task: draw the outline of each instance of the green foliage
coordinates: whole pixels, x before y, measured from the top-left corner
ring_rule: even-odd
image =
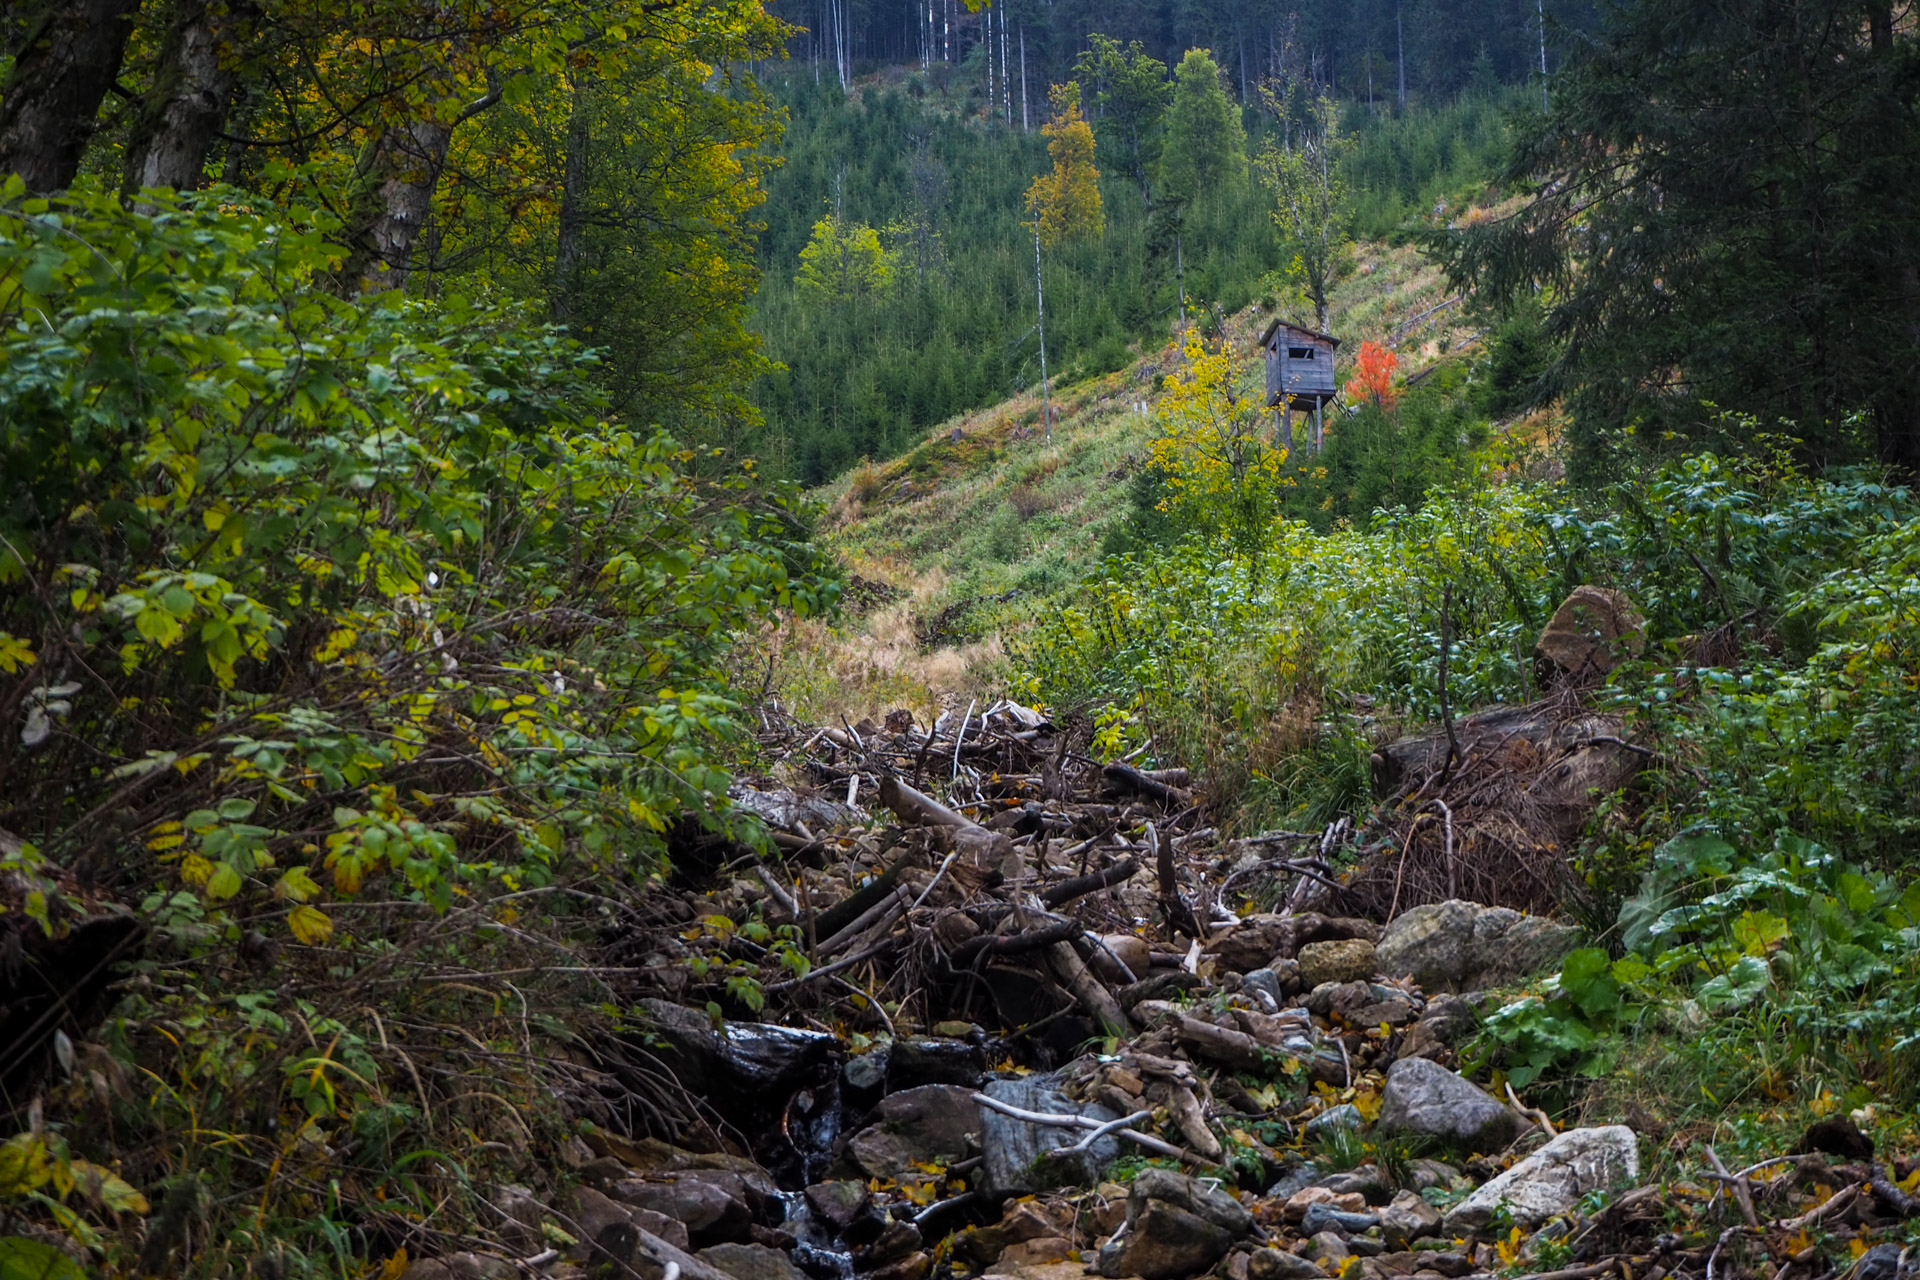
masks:
[[[896,263],[873,228],[829,214],[815,223],[810,241],[800,252],[795,284],[816,296],[837,304],[868,298],[887,289],[896,276]]]
[[[1824,463],[1866,456],[1910,468],[1920,465],[1920,406],[1906,373],[1920,353],[1920,297],[1906,285],[1904,246],[1915,236],[1915,116],[1920,39],[1907,27],[1829,2],[1757,6],[1650,3],[1608,6],[1599,38],[1581,43],[1552,83],[1553,109],[1523,119],[1506,180],[1535,194],[1515,215],[1429,241],[1455,283],[1500,302],[1548,294],[1549,334],[1563,350],[1553,372],[1575,407],[1576,464],[1595,476],[1617,472],[1607,446],[1624,439],[1697,445],[1712,423],[1703,401],[1772,421],[1798,422],[1806,459]]]
[[[529,1029],[568,1034],[524,994],[571,980],[549,973],[558,939],[599,925],[571,903],[579,881],[607,904],[664,869],[672,830],[704,825],[755,838],[725,802],[738,727],[726,658],[735,642],[774,611],[827,608],[837,588],[814,556],[792,496],[719,459],[604,418],[588,352],[517,312],[458,301],[342,300],[320,286],[333,260],[322,217],[222,191],[130,212],[111,196],[26,199],[14,183],[0,206],[0,477],[1,706],[18,708],[0,764],[0,825],[30,842],[4,856],[34,926],[56,936],[99,906],[75,900],[75,866],[134,902],[154,935],[92,1058],[51,1100],[67,1141],[127,1143],[126,1185],[156,1189],[145,1272],[211,1275],[284,1244],[292,1273],[366,1252],[351,1223],[378,1209],[416,1217],[476,1211],[469,1169],[436,1142],[555,1141],[562,1116]],[[470,964],[520,974],[517,987],[444,981]],[[443,1086],[484,1075],[486,1117]],[[555,1004],[593,1018],[601,993],[571,989]],[[38,1208],[86,1243],[55,1197]],[[407,1023],[403,1064],[382,1017]]]
[[[1246,134],[1237,107],[1227,99],[1221,68],[1205,49],[1190,49],[1175,68],[1171,100],[1165,116],[1165,137],[1161,155],[1159,183],[1165,195],[1189,204],[1212,202],[1245,188],[1247,176]]]

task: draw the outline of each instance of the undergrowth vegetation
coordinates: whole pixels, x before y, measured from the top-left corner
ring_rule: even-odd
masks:
[[[1916,497],[1868,471],[1807,472],[1790,463],[1790,444],[1734,420],[1720,429],[1750,443],[1745,453],[1694,455],[1598,492],[1536,478],[1498,447],[1466,452],[1451,480],[1435,469],[1421,503],[1385,506],[1353,524],[1274,518],[1256,551],[1164,503],[1154,511],[1172,545],[1110,559],[1072,605],[1039,622],[1016,652],[1032,695],[1056,706],[1104,706],[1105,746],[1198,765],[1248,830],[1322,822],[1370,806],[1368,753],[1389,739],[1479,707],[1546,696],[1532,646],[1560,600],[1583,582],[1624,590],[1646,615],[1648,646],[1587,699],[1620,721],[1653,767],[1603,803],[1575,849],[1538,848],[1541,859],[1568,859],[1582,892],[1570,902],[1594,938],[1556,977],[1490,1016],[1479,1058],[1521,1085],[1540,1080],[1566,1107],[1594,1090],[1644,1089],[1677,1119],[1738,1104],[1826,1106],[1870,1096],[1906,1106],[1920,1096],[1912,1023],[1920,1008],[1920,888],[1914,888],[1920,728]]]
[[[566,1105],[592,1111],[610,1060],[535,1051],[535,1030],[571,1043],[619,1017],[590,971],[553,960],[613,924],[665,861],[676,826],[731,826],[725,797],[740,724],[725,660],[735,639],[777,608],[812,613],[833,599],[791,496],[662,436],[606,420],[581,348],[516,311],[448,302],[342,300],[324,290],[324,220],[225,190],[129,213],[113,196],[25,199],[16,180],[0,209],[0,423],[0,705],[16,744],[0,757],[0,827],[11,831],[0,866],[12,946],[97,974],[124,964],[130,983],[84,1064],[42,1033],[0,1051],[10,1094],[58,1062],[63,1083],[0,1162],[0,1206],[39,1205],[126,1273],[230,1274],[271,1253],[276,1275],[339,1274],[423,1239],[451,1245],[486,1215],[472,1188],[482,1165],[536,1177]],[[150,1207],[107,1195],[82,1158],[107,1148],[124,1157],[116,1178],[158,1191],[145,1235],[113,1232],[118,1215]],[[565,1027],[546,1013],[562,990],[575,1015]],[[141,904],[137,914],[113,914],[109,894]]]

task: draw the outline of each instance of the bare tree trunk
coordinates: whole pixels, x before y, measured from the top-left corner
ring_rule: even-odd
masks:
[[[1024,34],[1024,25],[1020,32],[1020,63],[1022,75],[1022,86],[1021,99],[1023,132],[1031,132],[1031,126],[1029,109],[1028,80]]]
[[[1050,443],[1052,423],[1044,330],[1044,295],[1041,266],[1041,244],[1038,212],[1036,209],[1034,220],[1034,235],[1036,266],[1037,321],[1042,379],[1044,432],[1046,442]]]
[[[1396,12],[1397,63],[1398,82],[1397,111],[1404,113],[1406,106],[1406,83],[1403,16],[1397,5]]]
[[[571,320],[582,249],[583,208],[587,192],[590,133],[584,94],[575,87],[565,147],[562,198],[558,214],[555,262],[550,309],[552,317],[558,324]]]
[[[72,183],[93,133],[100,105],[117,80],[139,0],[47,0],[26,22],[23,36],[12,52],[14,61],[0,97],[0,173],[18,173],[31,191],[43,193],[64,189]]]
[[[199,187],[211,148],[225,125],[239,81],[239,66],[232,43],[258,15],[251,5],[208,0],[182,5],[161,49],[159,69],[133,123],[127,143],[123,185],[128,194],[150,186],[185,190]]]

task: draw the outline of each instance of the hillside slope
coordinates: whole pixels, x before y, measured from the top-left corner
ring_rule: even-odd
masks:
[[[806,719],[876,716],[897,705],[923,711],[997,690],[1007,646],[1107,553],[1127,522],[1165,377],[1179,367],[1181,356],[1170,335],[1164,346],[1141,351],[1121,370],[1053,388],[1054,431],[1045,438],[1039,386],[983,410],[944,422],[913,449],[884,464],[863,464],[815,494],[826,506],[823,539],[855,577],[841,624],[806,622],[789,625],[779,641],[775,684]],[[1399,353],[1403,375],[1414,379],[1471,349],[1481,335],[1465,322],[1441,275],[1410,246],[1362,245],[1332,299],[1343,382],[1362,341],[1378,341]],[[1248,376],[1260,376],[1253,343],[1275,315],[1310,324],[1311,313],[1267,299],[1223,320],[1226,340],[1249,353]]]

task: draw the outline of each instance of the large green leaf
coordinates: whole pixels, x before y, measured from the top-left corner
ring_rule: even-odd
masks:
[[[0,1280],[87,1280],[87,1273],[65,1253],[43,1241],[18,1236],[0,1237]]]

